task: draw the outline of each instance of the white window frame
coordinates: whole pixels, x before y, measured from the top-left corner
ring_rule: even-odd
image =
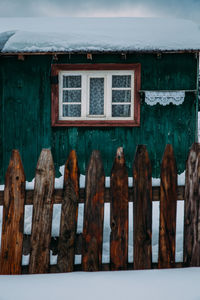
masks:
[[[135,88],[134,84],[135,80],[135,70],[101,70],[99,71],[89,70],[86,71],[60,71],[58,76],[59,92],[59,120],[91,120],[113,120],[117,121],[124,120],[134,120],[134,102]],[[63,117],[63,76],[74,76],[80,75],[81,77],[81,102],[72,102],[69,104],[81,104],[81,117]],[[94,78],[98,78],[96,77],[104,78],[104,115],[89,115],[89,90],[90,78]],[[112,96],[112,90],[131,90],[131,102],[119,102],[113,103],[113,105],[126,105],[130,104],[131,108],[130,109],[130,117],[112,117]],[[131,88],[112,88],[112,75],[131,75]],[[64,90],[79,89],[79,88],[64,88]]]

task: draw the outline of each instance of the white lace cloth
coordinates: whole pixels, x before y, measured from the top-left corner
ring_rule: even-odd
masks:
[[[157,104],[158,103],[161,105],[165,106],[171,103],[175,105],[179,105],[183,103],[184,101],[185,95],[185,91],[145,91],[145,101],[147,104],[152,106]]]

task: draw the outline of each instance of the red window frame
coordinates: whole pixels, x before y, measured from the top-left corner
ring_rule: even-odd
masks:
[[[60,71],[77,71],[91,70],[95,71],[104,70],[133,70],[135,75],[134,78],[134,120],[73,120],[59,120],[59,85],[58,80],[52,80],[51,87],[51,122],[52,126],[57,127],[104,127],[109,126],[114,127],[118,126],[123,127],[133,127],[140,126],[140,96],[139,92],[141,85],[141,66],[139,63],[133,64],[117,64],[109,63],[107,64],[52,64],[51,69],[51,73],[52,79],[58,77]]]

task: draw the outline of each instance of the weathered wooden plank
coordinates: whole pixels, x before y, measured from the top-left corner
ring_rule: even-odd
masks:
[[[101,269],[102,248],[103,232],[104,201],[105,179],[104,170],[101,158],[99,151],[96,150],[92,152],[90,161],[87,169],[86,176],[86,191],[85,212],[84,217],[83,240],[83,244],[82,267],[84,271],[97,271]]]
[[[150,269],[152,264],[152,226],[152,177],[151,164],[146,147],[143,145],[139,145],[137,148],[135,157],[133,165],[133,169],[134,199],[134,240],[134,269]]]
[[[78,255],[81,255],[82,253],[82,233],[77,233],[75,239],[75,246],[74,253]],[[23,244],[23,255],[28,255],[30,252],[30,241],[31,235],[24,235]],[[51,249],[53,255],[57,255],[58,253],[58,251],[59,237],[51,237],[50,247],[50,251]]]
[[[175,246],[176,224],[176,216],[177,194],[177,172],[176,163],[172,146],[168,144],[165,149],[164,155],[162,160],[161,169],[161,176],[160,199],[160,216],[159,247],[159,251],[158,268],[167,268],[174,267],[175,263]]]
[[[55,176],[53,160],[50,149],[43,149],[40,155],[37,165],[36,171],[34,191],[33,202],[33,219],[32,224],[31,247],[29,269],[29,273],[33,274],[36,273],[44,273],[48,272],[50,256],[51,227],[52,220],[53,198],[52,196],[54,188],[54,182]]]
[[[57,265],[51,265],[49,269],[49,273],[58,273]],[[102,271],[110,271],[110,265],[106,263],[102,265]],[[78,264],[74,266],[74,271],[78,272],[82,271],[82,265]],[[183,263],[180,262],[175,264],[175,268],[183,268],[185,267]],[[22,273],[24,274],[28,274],[28,266],[23,266],[22,269]],[[158,265],[157,263],[153,263],[152,265],[152,269],[158,269]],[[128,270],[132,270],[133,266],[132,262],[131,264],[130,262],[127,267]]]
[[[59,204],[62,203],[63,195],[63,190],[61,189],[55,189],[53,195],[53,201],[55,204]],[[160,201],[160,187],[153,186],[152,189],[152,200],[155,201]],[[183,186],[178,186],[177,189],[177,200],[184,200],[185,196],[185,187]],[[32,190],[27,190],[26,193],[26,197],[25,204],[33,204],[33,195],[34,191]],[[80,203],[84,203],[85,201],[85,190],[84,188],[80,188],[79,204]],[[110,203],[110,188],[105,188],[105,198],[104,202],[109,203]],[[133,202],[133,188],[131,187],[130,186],[128,191],[129,193],[129,201],[132,202]],[[0,191],[0,205],[3,205],[3,198],[4,192],[2,191]]]
[[[76,219],[79,194],[79,174],[78,163],[76,153],[73,149],[69,155],[68,159],[65,165],[64,181],[63,196],[61,216],[60,231],[60,235],[58,247],[58,268],[59,272],[72,272],[74,264],[74,255],[76,232]]]
[[[0,274],[21,274],[21,265],[23,242],[23,236],[24,214],[25,188],[25,176],[24,171],[19,152],[17,150],[13,150],[5,178],[5,184],[3,214],[2,238],[1,245],[0,272]]]
[[[114,163],[112,168],[111,175],[111,188],[110,186],[111,194],[111,225],[110,248],[110,256],[111,270],[126,270],[128,261],[128,175],[125,163],[123,148],[119,147],[117,151]]]
[[[191,148],[188,157],[186,165],[185,193],[185,209],[184,230],[184,261],[187,266],[200,266],[200,183],[200,144],[194,143]]]

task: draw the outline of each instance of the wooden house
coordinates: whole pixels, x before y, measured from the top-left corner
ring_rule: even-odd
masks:
[[[28,18],[11,19],[1,18],[0,23],[0,183],[4,183],[4,177],[12,149],[19,149],[25,169],[26,176],[29,181],[34,177],[35,167],[41,148],[51,148],[58,175],[59,166],[63,165],[70,150],[75,149],[78,155],[80,171],[84,175],[86,165],[93,149],[100,149],[106,173],[109,177],[116,148],[120,146],[124,147],[127,166],[130,171],[137,144],[146,144],[152,162],[153,176],[159,176],[161,159],[166,144],[171,143],[174,149],[179,173],[183,172],[188,151],[193,142],[197,140],[198,84],[200,33],[198,26],[189,21],[134,18],[90,18],[34,19]]]

